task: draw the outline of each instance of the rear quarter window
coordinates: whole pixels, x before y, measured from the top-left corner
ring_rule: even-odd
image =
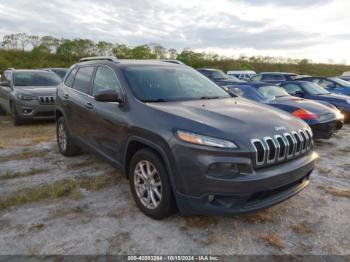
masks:
[[[73,68],[68,74],[68,76],[65,81],[65,85],[69,87],[72,87],[73,85],[74,80],[76,73],[78,69],[77,67]]]
[[[80,67],[75,77],[73,84],[73,89],[74,89],[85,94],[89,94],[90,92],[90,85],[93,73],[95,68],[91,66],[87,66],[87,67]]]

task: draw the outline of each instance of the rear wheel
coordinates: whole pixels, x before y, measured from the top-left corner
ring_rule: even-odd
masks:
[[[135,201],[137,205],[143,213],[155,219],[162,219],[172,214],[174,210],[175,203],[168,175],[164,166],[160,158],[153,152],[147,149],[142,149],[135,153],[131,161],[129,171],[129,177],[130,187]]]
[[[10,105],[10,106],[12,121],[13,122],[15,126],[19,126],[19,125],[23,124],[24,120],[19,116],[15,105],[13,101]]]
[[[72,138],[69,133],[68,129],[67,129],[64,117],[60,117],[57,122],[56,130],[57,136],[57,142],[60,153],[65,156],[69,157],[77,155],[80,153],[80,148],[74,144]]]

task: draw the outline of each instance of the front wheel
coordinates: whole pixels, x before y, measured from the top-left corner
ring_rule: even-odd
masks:
[[[135,201],[140,210],[146,215],[155,219],[162,219],[172,214],[174,210],[175,203],[168,175],[164,166],[160,158],[153,152],[147,149],[143,149],[137,152],[136,152],[131,161],[129,171],[129,177],[130,187]]]
[[[10,109],[11,113],[12,121],[15,126],[18,126],[23,124],[24,120],[21,118],[20,117],[17,111],[15,104],[12,102],[10,105]]]
[[[80,148],[74,144],[74,143],[71,136],[70,135],[66,125],[64,117],[60,117],[57,122],[56,130],[57,136],[57,142],[60,153],[65,156],[69,157],[74,156],[79,154],[80,150]]]

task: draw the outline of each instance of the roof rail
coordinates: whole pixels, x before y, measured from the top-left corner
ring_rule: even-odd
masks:
[[[78,61],[80,62],[93,61],[100,60],[104,60],[111,61],[117,63],[118,63],[118,61],[117,57],[113,56],[96,56],[92,57],[88,57],[82,58]]]

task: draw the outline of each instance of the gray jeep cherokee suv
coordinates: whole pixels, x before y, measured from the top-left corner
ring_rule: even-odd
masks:
[[[1,77],[0,88],[0,107],[3,111],[7,111],[11,113],[13,121],[15,125],[20,125],[26,120],[55,119],[55,104],[56,90],[60,80],[58,76],[52,72],[48,72],[43,70],[21,70],[9,69],[4,71]]]
[[[71,67],[64,80],[57,89],[57,139],[60,152],[66,156],[72,156],[78,153],[80,148],[93,152],[108,161],[117,168],[129,179],[132,194],[137,205],[148,216],[159,219],[171,214],[176,206],[184,214],[234,214],[255,211],[278,203],[294,195],[307,186],[317,156],[313,151],[312,132],[304,122],[284,112],[243,99],[231,96],[214,83],[190,67],[183,65],[153,61],[118,60],[113,57],[84,58],[78,63]]]

